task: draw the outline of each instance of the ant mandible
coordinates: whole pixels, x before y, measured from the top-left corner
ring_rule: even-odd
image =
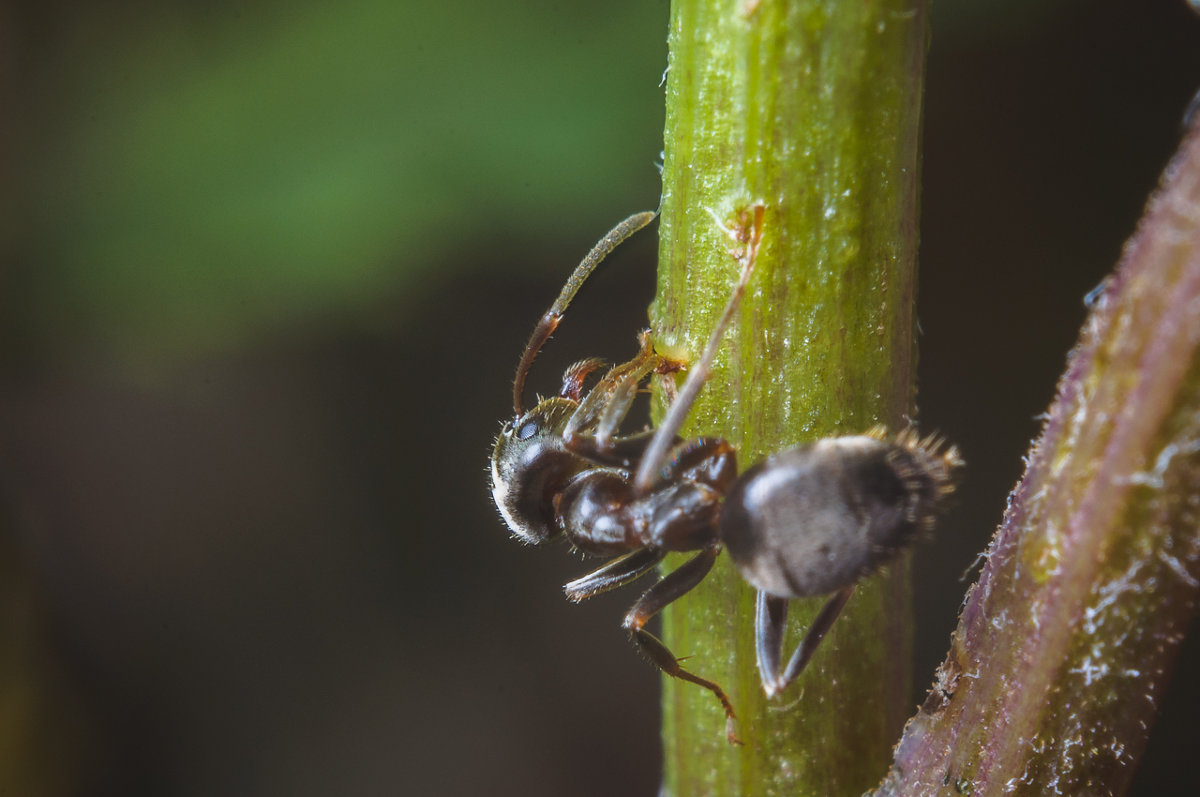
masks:
[[[567,598],[577,602],[629,583],[653,570],[669,552],[696,552],[694,556],[651,586],[629,610],[622,625],[635,645],[662,671],[710,690],[724,707],[729,741],[736,743],[733,704],[719,684],[690,672],[645,626],[652,616],[700,584],[724,546],[745,580],[756,589],[756,659],[767,697],[776,696],[798,677],[864,576],[888,562],[920,533],[930,530],[940,500],[952,490],[952,472],[962,464],[955,449],[907,430],[891,437],[879,426],[863,435],[832,437],[777,453],[739,474],[733,444],[718,437],[679,438],[678,433],[712,367],[720,342],[746,289],[762,235],[764,209],[760,203],[747,212],[739,234],[741,275],[705,348],[657,428],[622,435],[619,428],[645,379],[679,370],[682,365],[655,352],[649,332],[639,335],[640,348],[633,360],[610,368],[588,392],[582,388],[588,375],[604,366],[600,359],[588,358],[567,368],[560,392],[526,411],[521,402],[526,374],[576,293],[595,267],[617,246],[656,217],[652,211],[631,216],[606,235],[572,273],[556,301],[538,322],[521,358],[513,384],[513,418],[503,424],[491,458],[493,498],[512,534],[527,544],[540,544],[562,536],[584,554],[613,557],[607,564],[564,586]],[[782,653],[789,599],[831,594],[784,667]]]

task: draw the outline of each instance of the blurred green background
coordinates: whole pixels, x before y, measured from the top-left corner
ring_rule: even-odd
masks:
[[[658,764],[656,676],[626,644],[617,623],[634,596],[623,591],[572,607],[559,588],[586,566],[562,551],[532,551],[508,540],[486,491],[485,465],[523,340],[578,258],[620,217],[657,205],[668,2],[202,3],[77,4],[51,1],[0,7],[4,115],[0,308],[0,795],[655,794]],[[927,91],[920,300],[922,420],[963,447],[971,468],[957,507],[918,556],[918,701],[946,647],[965,585],[958,577],[987,542],[1084,315],[1083,296],[1110,270],[1179,135],[1181,114],[1200,83],[1200,20],[1183,0],[936,1]],[[565,364],[584,355],[628,356],[653,290],[653,234],[633,241],[588,289],[531,376],[531,389],[552,390]],[[1190,642],[1136,785],[1138,794],[1195,794],[1200,788],[1189,724],[1200,706]]]

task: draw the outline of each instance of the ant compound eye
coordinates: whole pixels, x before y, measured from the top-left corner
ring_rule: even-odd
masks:
[[[527,440],[537,434],[540,429],[540,424],[535,420],[530,420],[522,424],[516,432],[516,439],[522,441]]]

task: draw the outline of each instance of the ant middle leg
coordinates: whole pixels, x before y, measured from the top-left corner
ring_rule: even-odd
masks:
[[[617,588],[633,581],[651,571],[666,556],[664,551],[648,548],[642,548],[617,557],[590,573],[566,584],[563,588],[567,598],[573,602],[578,602]]]
[[[710,376],[716,353],[724,336],[743,297],[753,271],[762,237],[765,206],[758,202],[744,213],[744,223],[736,238],[745,245],[738,255],[741,273],[716,325],[713,329],[699,360],[690,370],[640,463],[633,481],[635,494],[645,494],[654,487],[657,475],[700,391]]]
[[[694,588],[708,574],[721,548],[714,544],[701,550],[697,555],[666,575],[642,595],[626,615],[623,625],[634,643],[653,665],[670,676],[695,684],[711,691],[721,704],[726,717],[726,735],[730,744],[741,744],[735,733],[735,711],[729,698],[720,686],[683,668],[679,660],[662,641],[645,629],[646,623],[661,610]]]
[[[774,697],[783,691],[804,669],[822,640],[839,616],[855,589],[853,584],[833,594],[826,602],[809,627],[785,668],[781,673],[783,641],[790,598],[773,596],[761,591],[756,594],[756,658],[764,690],[768,697]]]

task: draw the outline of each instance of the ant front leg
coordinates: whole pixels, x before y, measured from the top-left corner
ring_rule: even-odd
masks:
[[[678,368],[678,364],[656,353],[648,331],[639,335],[640,347],[638,355],[628,362],[612,367],[583,399],[568,421],[562,432],[563,441],[569,450],[594,462],[632,470],[642,458],[644,452],[655,436],[654,429],[630,434],[617,434],[644,379],[651,374],[669,372]],[[578,373],[595,367],[595,360],[586,360],[573,366],[564,377],[564,398],[572,390],[577,390]]]
[[[707,575],[714,563],[720,548],[715,544],[701,550],[698,554],[664,577],[642,595],[625,617],[623,625],[635,645],[658,669],[673,677],[693,683],[711,691],[720,702],[725,713],[727,739],[732,744],[741,744],[735,733],[735,713],[731,702],[722,688],[714,682],[698,676],[682,667],[679,660],[662,641],[645,629],[646,623],[661,610],[691,590]]]
[[[660,368],[664,359],[655,352],[648,333],[644,332],[639,336],[639,353],[629,362],[613,366],[585,397],[562,431],[564,439],[572,450],[586,454],[581,448],[592,448],[604,453],[612,448],[617,429],[626,416],[643,379]]]
[[[810,626],[782,673],[780,669],[789,598],[773,596],[761,591],[757,592],[756,607],[756,658],[764,690],[769,698],[780,694],[804,669],[822,640],[839,616],[854,591],[855,587],[851,585],[835,593],[826,602]]]

